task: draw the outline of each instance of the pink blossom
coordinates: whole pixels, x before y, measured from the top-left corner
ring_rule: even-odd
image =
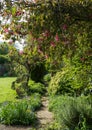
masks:
[[[37,38],[38,42],[43,42],[43,38],[38,38],[38,40]]]
[[[7,29],[5,29],[4,32],[7,33],[10,31]]]
[[[21,56],[23,54],[23,50],[20,50],[19,53]]]
[[[16,16],[19,16],[23,13],[21,11],[17,11],[16,14]]]
[[[11,38],[9,41],[9,44],[12,44],[13,42],[13,40]]]
[[[45,58],[48,59],[48,55],[46,53]]]
[[[55,41],[59,42],[57,41],[59,41],[59,37],[57,33],[56,35],[55,37]]]
[[[62,28],[64,30],[68,29],[67,28],[67,25],[65,23]]]
[[[36,0],[32,0],[33,3],[36,3]]]
[[[56,46],[54,42],[52,42],[50,43],[52,47],[55,47]]]
[[[44,37],[48,37],[50,35],[48,31],[47,30],[43,33],[42,33]]]
[[[43,54],[43,51],[39,48],[38,47],[38,52],[41,54]]]

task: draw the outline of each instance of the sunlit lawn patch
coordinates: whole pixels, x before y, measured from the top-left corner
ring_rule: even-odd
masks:
[[[0,103],[4,101],[10,101],[15,99],[16,95],[15,91],[11,89],[11,83],[17,78],[11,77],[8,77],[4,78],[0,78]]]

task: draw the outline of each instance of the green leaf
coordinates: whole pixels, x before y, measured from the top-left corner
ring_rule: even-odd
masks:
[[[12,15],[15,15],[16,13],[16,7],[12,7]]]

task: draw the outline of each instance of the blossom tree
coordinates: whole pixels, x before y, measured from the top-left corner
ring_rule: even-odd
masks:
[[[6,39],[10,39],[9,44],[12,48],[13,45],[16,40],[20,41],[21,38],[25,39],[24,48],[24,50],[19,52],[14,49],[14,50],[10,49],[9,57],[10,56],[12,60],[12,61],[16,61],[18,63],[24,65],[27,70],[29,74],[30,74],[35,67],[40,63],[44,63],[48,70],[54,73],[61,69],[64,65],[63,61],[63,57],[70,59],[70,60],[74,65],[74,62],[80,62],[83,66],[84,64],[91,65],[92,51],[92,43],[91,45],[92,37],[91,31],[92,25],[92,1],[90,0],[86,1],[82,0],[51,0],[53,1],[47,0],[34,0],[30,1],[26,0],[13,1],[9,0],[9,1],[5,0],[5,2],[1,4],[1,7],[4,3],[4,5],[1,10],[1,14],[0,14],[3,18],[3,22],[0,23],[2,28],[1,33],[4,34]],[[7,22],[3,23],[5,21]]]

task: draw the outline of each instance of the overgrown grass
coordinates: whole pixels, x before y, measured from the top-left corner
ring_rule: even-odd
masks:
[[[0,103],[6,101],[10,101],[14,100],[16,96],[16,92],[15,91],[11,89],[11,83],[17,78],[13,77],[6,77],[4,78],[0,78]]]

